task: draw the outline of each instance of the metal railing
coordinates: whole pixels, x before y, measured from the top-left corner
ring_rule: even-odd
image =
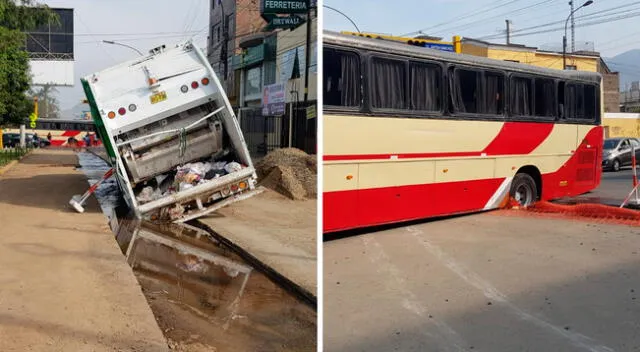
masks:
[[[31,148],[22,148],[18,147],[16,148],[8,148],[0,149],[0,166],[4,166],[14,160],[17,160],[28,153],[33,149]]]

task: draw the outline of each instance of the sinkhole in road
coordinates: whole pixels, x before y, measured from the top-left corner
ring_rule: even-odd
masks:
[[[121,251],[134,272],[159,325],[173,349],[195,351],[244,351],[267,350],[290,351],[316,351],[316,311],[250,265],[231,249],[218,241],[204,230],[185,224],[159,224],[132,218],[121,196],[115,180],[111,178],[98,187],[95,194],[104,213],[107,217]],[[103,160],[90,153],[79,153],[79,162],[91,185],[96,182],[110,168]]]

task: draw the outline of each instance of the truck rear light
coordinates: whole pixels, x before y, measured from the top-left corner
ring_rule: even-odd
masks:
[[[238,191],[239,187],[237,184],[232,184],[231,186],[231,190],[234,192]]]
[[[110,111],[108,114],[108,118],[111,119],[115,118],[116,115],[114,111]]]
[[[243,190],[247,188],[247,182],[243,181],[238,184],[240,189]]]
[[[186,93],[188,90],[188,86],[186,85],[182,85],[180,89],[182,93]]]
[[[223,196],[227,196],[231,193],[229,188],[225,188],[221,190],[221,192]]]
[[[191,84],[191,87],[194,89],[198,88],[199,85],[197,81],[193,81]]]
[[[123,107],[122,107],[118,109],[118,112],[121,116],[125,114],[126,113],[126,109]]]
[[[135,104],[130,104],[128,107],[129,111],[132,112],[136,111],[137,107]]]
[[[209,79],[208,77],[204,77],[201,81],[202,84],[206,86],[207,85],[209,84]]]

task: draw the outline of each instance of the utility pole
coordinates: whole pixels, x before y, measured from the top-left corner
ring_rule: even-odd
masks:
[[[220,60],[223,61],[223,79],[226,85],[228,70],[228,42],[229,38],[228,34],[228,25],[226,22],[226,17],[224,9],[224,0],[219,1],[222,17],[221,24],[223,28],[223,42],[220,54]]]
[[[575,29],[574,10],[574,3],[572,0],[568,2],[571,8],[571,53],[575,52]]]
[[[311,55],[310,54],[311,48],[311,27],[312,23],[311,12],[311,0],[307,0],[307,6],[308,10],[307,14],[306,33],[306,50],[305,55],[306,53],[305,68],[305,79],[304,100],[305,108],[308,101],[308,93],[309,73],[310,61]]]
[[[510,24],[511,26],[511,21],[508,19],[505,20],[506,24],[506,44],[509,45],[510,45],[510,39],[511,29]]]

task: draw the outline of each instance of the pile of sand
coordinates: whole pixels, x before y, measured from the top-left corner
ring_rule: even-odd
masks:
[[[286,148],[284,149],[277,149],[270,153],[256,165],[256,169],[260,185],[274,190],[294,200],[301,200],[307,198],[317,198],[317,161],[315,156],[309,155],[303,151],[295,148]]]

